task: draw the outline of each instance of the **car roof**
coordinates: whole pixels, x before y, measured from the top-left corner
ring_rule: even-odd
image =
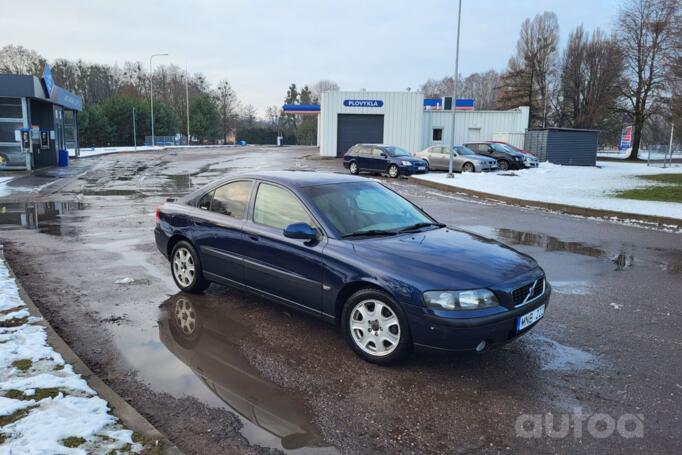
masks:
[[[223,180],[227,181],[242,178],[250,178],[268,181],[294,187],[303,187],[323,185],[329,184],[366,182],[370,180],[365,178],[346,174],[300,170],[295,171],[264,171],[248,173],[231,176]]]

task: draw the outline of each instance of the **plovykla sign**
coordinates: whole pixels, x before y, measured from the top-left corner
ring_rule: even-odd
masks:
[[[359,107],[374,108],[378,108],[383,107],[384,103],[382,100],[367,100],[363,99],[361,100],[351,99],[347,99],[343,101],[343,105],[347,107]]]

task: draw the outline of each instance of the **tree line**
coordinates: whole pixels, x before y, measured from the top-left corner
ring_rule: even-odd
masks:
[[[189,127],[193,142],[204,143],[229,142],[238,136],[240,130],[247,130],[256,126],[256,112],[254,106],[242,104],[227,80],[220,81],[214,89],[202,73],[189,74],[176,65],[156,65],[152,76],[142,62],[126,62],[122,65],[107,65],[60,58],[51,62],[53,78],[57,84],[84,97],[84,110],[79,115],[79,138],[81,146],[133,145],[133,108],[135,108],[137,144],[143,143],[145,136],[151,136],[150,83],[153,76],[154,104],[154,128],[156,136],[173,136],[187,131],[187,99],[189,99]],[[8,45],[0,49],[0,73],[19,74],[41,76],[47,60],[35,51],[22,46]]]
[[[510,109],[522,106],[530,106],[529,128],[562,127],[600,129],[600,142],[611,145],[617,144],[623,127],[633,125],[632,158],[635,159],[644,139],[649,144],[666,144],[669,139],[671,123],[675,122],[678,144],[682,138],[682,0],[626,0],[618,10],[612,31],[597,30],[588,31],[581,25],[570,32],[566,45],[560,49],[558,17],[554,12],[544,12],[522,22],[515,53],[501,72],[492,70],[463,77],[458,75],[458,97],[476,98],[476,109]],[[453,77],[429,80],[420,87],[427,97],[450,96],[453,90]]]

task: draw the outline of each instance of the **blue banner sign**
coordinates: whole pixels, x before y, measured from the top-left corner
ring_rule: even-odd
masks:
[[[42,75],[42,79],[44,86],[47,99],[50,98],[54,87],[55,86],[50,65],[46,64]]]
[[[343,101],[343,105],[347,107],[363,107],[378,108],[383,107],[384,103],[382,100],[358,100],[348,99]]]

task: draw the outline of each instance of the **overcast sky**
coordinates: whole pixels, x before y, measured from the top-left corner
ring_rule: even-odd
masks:
[[[394,90],[415,89],[428,78],[438,78],[454,72],[457,0],[349,0],[337,1],[315,0],[231,0],[158,1],[142,0],[95,1],[91,0],[32,0],[30,11],[19,1],[5,3],[0,16],[0,45],[19,44],[34,49],[50,60],[61,57],[111,64],[127,61],[148,61],[149,54],[166,52],[171,55],[153,62],[173,63],[205,74],[213,84],[224,78],[228,79],[244,104],[253,104],[261,115],[269,104],[281,105],[289,83],[294,82],[300,86],[322,79],[334,79],[343,89]],[[464,74],[493,68],[501,70],[514,52],[520,25],[525,18],[547,10],[557,12],[563,45],[570,30],[582,23],[589,30],[598,27],[609,29],[621,1],[613,0],[463,0],[460,73]]]

